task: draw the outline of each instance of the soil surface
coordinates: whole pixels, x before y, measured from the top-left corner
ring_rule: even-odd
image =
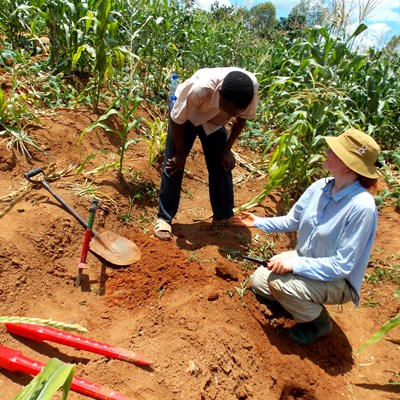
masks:
[[[295,240],[292,235],[266,235],[256,229],[212,227],[205,166],[201,146],[197,142],[188,160],[179,212],[173,226],[174,240],[164,243],[153,236],[161,162],[149,165],[149,148],[140,131],[131,134],[141,141],[130,145],[125,156],[122,178],[113,170],[78,175],[70,168],[76,166],[89,155],[104,149],[113,151],[87,161],[85,172],[118,159],[119,142],[112,136],[101,131],[88,133],[83,139],[79,157],[77,142],[81,131],[99,116],[86,109],[56,109],[40,115],[41,125],[30,127],[28,132],[39,142],[46,154],[28,147],[32,157],[26,160],[17,149],[7,148],[7,141],[0,144],[0,223],[0,316],[34,317],[83,325],[88,330],[87,337],[142,354],[154,362],[148,368],[46,341],[38,342],[7,333],[4,326],[0,326],[0,343],[44,363],[52,356],[76,365],[76,375],[110,388],[133,400],[212,400],[253,399],[257,400],[400,399],[399,386],[387,384],[399,380],[400,351],[394,339],[399,338],[399,328],[394,329],[383,339],[357,355],[359,347],[388,320],[399,312],[399,299],[395,295],[398,284],[385,277],[399,261],[400,239],[400,215],[389,206],[380,211],[379,226],[373,256],[387,266],[380,283],[364,283],[361,309],[347,303],[343,308],[327,307],[334,321],[333,333],[307,347],[301,347],[285,338],[285,330],[294,323],[288,316],[275,314],[257,301],[251,290],[245,289],[246,281],[256,266],[243,261],[240,254],[291,249]],[[93,223],[97,231],[110,230],[134,242],[141,251],[141,260],[125,267],[117,267],[89,252],[80,288],[74,286],[85,230],[41,184],[31,185],[24,177],[25,172],[39,167],[44,169],[48,184],[87,220],[92,191],[101,201]],[[241,205],[258,194],[265,183],[265,176],[250,171],[242,161],[234,171],[236,204]],[[3,369],[0,373],[0,400],[11,400],[32,377],[19,372],[10,372]],[[275,193],[252,210],[260,215],[275,215],[281,212],[281,197]],[[255,160],[258,156],[237,145],[235,149],[241,160]],[[69,400],[85,400],[87,396],[70,391]]]

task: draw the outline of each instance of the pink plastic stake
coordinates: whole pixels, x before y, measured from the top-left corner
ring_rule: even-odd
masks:
[[[21,323],[6,323],[5,325],[8,332],[29,338],[38,341],[49,341],[69,346],[78,349],[83,350],[113,358],[141,365],[151,365],[152,361],[139,354],[128,350],[103,343],[78,335],[53,328],[41,325]]]
[[[0,345],[0,368],[3,368],[13,372],[17,371],[36,376],[41,371],[45,364],[29,358],[25,356],[20,352],[2,345]],[[118,393],[103,386],[81,378],[74,375],[71,385],[71,390],[99,400],[129,400],[128,398]]]

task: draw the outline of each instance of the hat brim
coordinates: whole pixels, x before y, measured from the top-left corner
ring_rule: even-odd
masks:
[[[361,159],[359,155],[348,150],[340,143],[339,137],[324,137],[328,145],[332,150],[348,168],[360,175],[368,178],[375,179],[379,178],[379,175],[375,166],[365,164]]]

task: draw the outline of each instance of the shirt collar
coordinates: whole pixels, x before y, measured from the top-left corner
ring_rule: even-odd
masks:
[[[215,89],[214,88],[213,94],[209,102],[209,106],[210,108],[214,108],[220,110],[220,89],[222,85],[222,82],[220,82]]]
[[[364,189],[359,180],[357,180],[333,195],[332,197],[331,193],[331,190],[334,184],[334,178],[332,178],[325,186],[323,189],[324,193],[335,201],[338,202],[349,195],[354,192],[359,192]]]

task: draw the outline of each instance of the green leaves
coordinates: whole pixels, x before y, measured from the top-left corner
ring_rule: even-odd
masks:
[[[117,153],[119,157],[118,170],[119,175],[122,171],[123,163],[125,152],[130,144],[138,142],[138,139],[132,138],[129,141],[128,136],[131,131],[139,126],[141,122],[141,118],[134,115],[138,108],[142,100],[140,97],[135,97],[132,101],[132,103],[124,97],[119,97],[114,101],[106,112],[106,113],[99,117],[99,119],[91,124],[83,130],[78,139],[78,150],[79,152],[82,141],[86,134],[97,128],[101,128],[117,136],[120,140],[120,146]],[[81,172],[85,163],[99,154],[103,154],[107,151],[103,151],[90,155],[81,166],[78,171]],[[117,128],[113,128],[109,126],[109,122],[113,117],[117,117],[116,120]]]
[[[149,165],[153,165],[163,153],[165,148],[166,141],[167,135],[167,130],[168,120],[162,120],[158,117],[152,122],[148,119],[142,121],[150,128],[150,132],[145,139],[148,145],[149,151]]]
[[[372,51],[367,54],[354,52],[351,47],[353,40],[367,28],[362,23],[347,40],[342,40],[330,34],[328,27],[316,26],[308,30],[307,40],[297,38],[291,43],[283,37],[278,38],[271,50],[270,61],[262,66],[259,81],[262,88],[260,109],[265,119],[265,124],[275,126],[275,135],[277,139],[284,132],[284,142],[271,138],[276,145],[272,145],[271,161],[268,168],[271,175],[262,193],[244,207],[260,201],[273,189],[280,186],[294,194],[299,194],[315,179],[323,175],[320,166],[324,144],[323,136],[337,135],[349,127],[356,127],[370,133],[384,146],[389,143],[393,144],[393,133],[400,122],[400,114],[394,104],[399,105],[400,97],[393,94],[400,92],[399,80],[392,79],[400,69],[400,63],[398,59],[390,61],[383,54]],[[390,126],[384,123],[390,116]]]
[[[13,400],[51,400],[60,387],[63,387],[62,399],[66,400],[75,371],[75,364],[66,364],[55,358],[49,360],[40,373],[26,386],[22,390]]]
[[[368,340],[362,345],[358,351],[358,353],[362,352],[365,348],[379,341],[385,336],[387,332],[396,327],[400,325],[400,314],[397,314],[397,315],[388,321]]]

